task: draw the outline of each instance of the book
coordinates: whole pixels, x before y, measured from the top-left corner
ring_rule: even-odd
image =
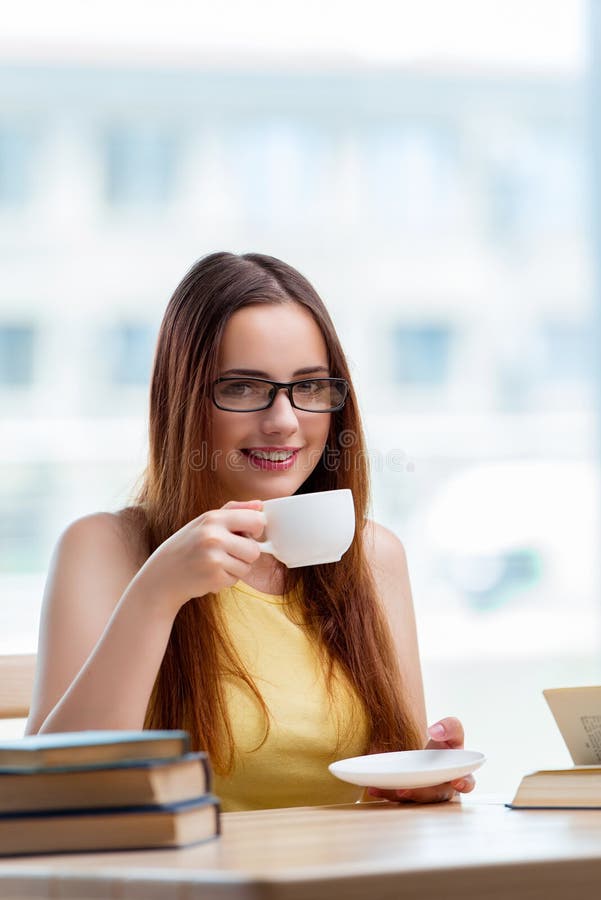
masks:
[[[177,759],[133,760],[105,767],[91,768],[59,768],[25,770],[0,769],[0,813],[61,809],[72,810],[95,808],[154,806],[175,803],[207,794],[211,788],[211,773],[206,753],[189,753]]]
[[[165,731],[155,730],[139,731],[88,731],[31,735],[18,739],[0,742],[0,769],[17,771],[69,767],[93,767],[136,760],[155,759],[173,759],[189,752],[189,736],[187,732],[176,730]]]
[[[177,804],[149,807],[90,809],[75,812],[55,811],[0,814],[0,856],[70,852],[129,850],[188,846],[214,838],[220,833],[220,813],[218,800],[212,794]]]
[[[547,689],[543,693],[574,763],[572,767],[534,771],[524,776],[511,803],[507,804],[510,808],[578,808],[601,809],[601,686]]]
[[[523,777],[513,800],[508,806],[512,808],[578,808],[601,809],[601,766],[575,766],[564,769],[541,770],[530,773]]]

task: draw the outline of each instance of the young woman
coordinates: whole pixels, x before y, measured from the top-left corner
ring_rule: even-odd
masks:
[[[368,473],[358,406],[343,351],[323,303],[306,279],[285,263],[264,255],[217,253],[196,262],[173,294],[160,329],[151,386],[149,463],[136,504],[115,514],[99,512],[76,521],[62,534],[51,563],[43,607],[36,682],[27,733],[95,729],[187,728],[195,748],[208,750],[216,775],[215,790],[227,810],[354,801],[360,791],[331,777],[326,766],[335,759],[372,752],[423,747],[426,736],[425,710],[410,589],[403,547],[392,533],[367,519]],[[264,529],[262,501],[278,496],[350,487],[354,497],[357,525],[352,545],[339,563],[288,570],[257,547]],[[457,782],[409,792],[372,792],[392,800],[440,801],[474,787],[471,776]],[[460,722],[448,717],[430,728],[428,747],[463,747]]]

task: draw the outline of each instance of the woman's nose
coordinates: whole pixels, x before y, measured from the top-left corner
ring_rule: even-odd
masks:
[[[291,433],[297,430],[298,426],[298,421],[295,408],[291,404],[287,391],[281,388],[277,393],[272,405],[264,412],[263,425],[263,430],[268,433],[277,432]]]

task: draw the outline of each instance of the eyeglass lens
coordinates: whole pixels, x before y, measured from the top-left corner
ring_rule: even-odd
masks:
[[[215,384],[214,392],[215,400],[220,407],[234,411],[254,410],[267,407],[271,401],[275,387],[269,382],[250,379],[228,379]],[[292,386],[292,394],[294,405],[301,410],[312,411],[327,411],[335,409],[343,403],[346,396],[346,383],[340,379],[319,379],[295,382]]]

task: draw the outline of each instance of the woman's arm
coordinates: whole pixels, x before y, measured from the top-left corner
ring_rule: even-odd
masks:
[[[60,540],[51,564],[43,606],[34,694],[27,732],[99,729],[141,729],[153,687],[177,613],[190,598],[216,592],[244,577],[261,552],[257,540],[265,526],[261,501],[229,502],[218,510],[210,510],[187,524],[161,544],[145,562],[139,542],[128,535],[120,518],[110,514],[99,514],[80,519],[68,528]]]
[[[115,515],[102,513],[76,520],[63,534],[52,558],[44,597],[33,698],[25,733],[94,729],[142,729],[150,694],[167,644],[176,611],[154,594],[152,583],[137,574],[144,560],[137,559],[127,541],[123,525]]]

